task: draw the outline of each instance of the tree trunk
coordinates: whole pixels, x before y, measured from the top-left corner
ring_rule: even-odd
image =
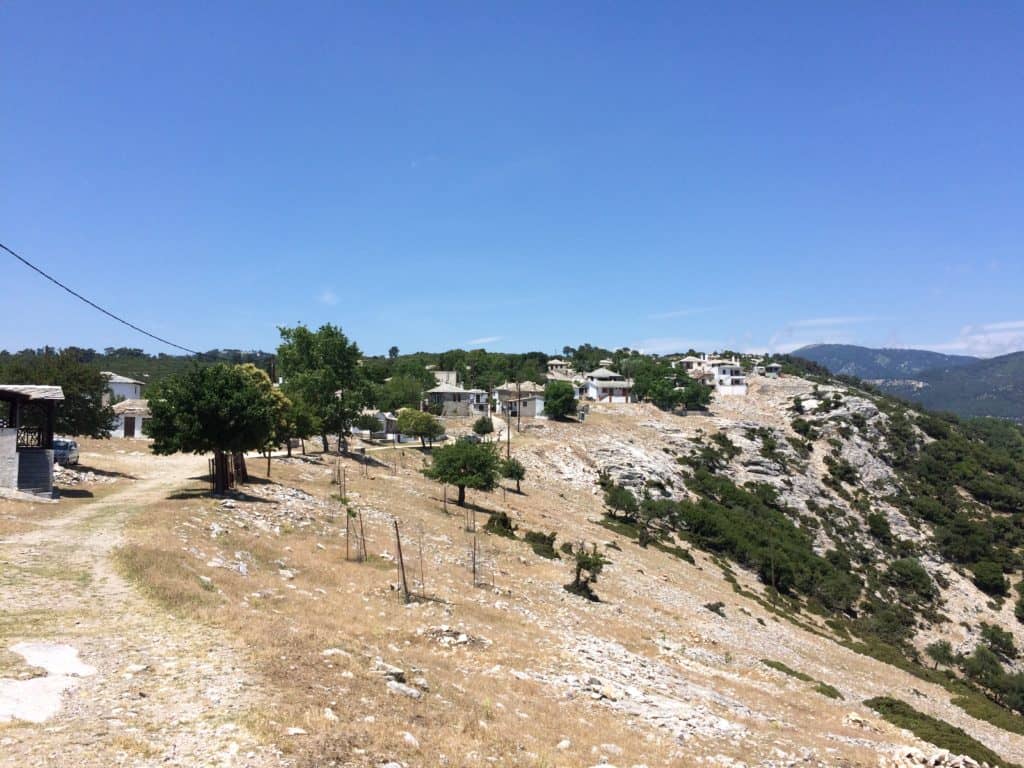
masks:
[[[214,494],[219,495],[223,494],[226,490],[227,478],[227,458],[223,451],[214,451]]]
[[[521,491],[520,480],[516,479],[516,493],[521,495]]]
[[[329,453],[329,448],[328,437],[326,432],[321,433],[323,449],[323,453]]]
[[[292,456],[292,449],[291,438],[288,438],[287,443],[287,455],[290,459]]]
[[[466,488],[463,484],[458,487],[458,499],[457,504],[461,507],[465,506],[465,492]]]
[[[269,480],[271,473],[271,451],[268,449],[266,453],[267,469],[267,476]]]

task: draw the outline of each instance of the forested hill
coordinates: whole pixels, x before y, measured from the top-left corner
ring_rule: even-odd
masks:
[[[979,358],[956,355],[949,355],[926,350],[910,349],[879,349],[843,344],[817,344],[803,347],[790,354],[824,366],[835,375],[847,375],[866,380],[897,379],[916,379],[921,372],[941,368],[950,369],[979,362]]]
[[[150,384],[185,370],[195,363],[208,364],[216,362],[239,363],[253,363],[267,371],[273,358],[273,353],[227,349],[210,350],[199,356],[168,354],[149,354],[138,348],[107,348],[100,352],[95,350],[70,347],[62,350],[51,347],[35,349],[26,349],[15,352],[0,350],[0,372],[12,383],[18,383],[11,379],[35,370],[47,359],[55,359],[59,353],[103,371],[108,371]]]
[[[894,383],[882,386],[889,393],[910,398],[933,410],[948,411],[963,416],[987,416],[1011,419],[1024,423],[1024,352],[1017,352],[990,359],[980,360],[969,365],[948,367],[923,372],[917,377],[923,385],[910,388]]]
[[[1024,351],[989,359],[950,355],[923,350],[874,349],[849,345],[821,345],[804,346],[792,355],[823,366],[835,375],[848,375],[873,382],[887,393],[915,401],[932,410],[948,412],[967,417],[990,417],[1005,418],[1024,423]]]

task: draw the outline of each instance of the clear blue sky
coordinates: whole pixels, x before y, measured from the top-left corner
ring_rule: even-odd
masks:
[[[1024,3],[604,3],[66,2],[11,0],[0,5],[0,240],[134,322],[190,347],[274,348],[279,324],[339,323],[369,353],[476,346],[500,350],[556,350],[583,342],[666,351],[690,347],[786,350],[816,340],[921,347],[990,355],[1024,347]],[[3,255],[0,348],[57,345],[162,347],[106,320]]]

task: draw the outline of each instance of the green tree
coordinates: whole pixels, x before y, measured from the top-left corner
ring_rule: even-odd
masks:
[[[1008,590],[1008,583],[1004,576],[1000,565],[991,561],[982,561],[975,564],[972,569],[974,583],[981,591],[993,596],[1001,596],[1006,594]]]
[[[381,421],[374,415],[367,413],[361,413],[354,421],[353,426],[358,429],[372,433],[381,431]]]
[[[673,382],[661,378],[653,381],[646,388],[645,397],[656,406],[663,410],[672,410],[683,402],[684,398],[684,391],[681,389],[676,389]]]
[[[639,524],[638,537],[638,542],[641,547],[647,547],[649,543],[660,540],[663,536],[664,531],[674,529],[676,522],[676,508],[674,503],[669,500],[645,498],[640,504],[637,516],[637,520]]]
[[[474,433],[482,437],[494,432],[493,420],[487,416],[482,416],[474,422],[472,429]]]
[[[599,552],[596,543],[589,549],[581,543],[571,550],[574,558],[573,571],[573,581],[564,587],[567,591],[585,597],[590,600],[597,601],[599,597],[594,593],[591,585],[596,582],[605,565],[610,562]]]
[[[931,578],[919,561],[913,558],[902,558],[892,562],[883,576],[884,580],[898,591],[906,603],[930,602],[936,595],[936,590]]]
[[[1010,662],[1018,657],[1019,653],[1015,645],[1013,635],[999,626],[982,622],[981,627],[981,638],[983,643],[1004,662]]]
[[[569,382],[561,381],[551,381],[546,384],[544,391],[544,413],[551,419],[563,419],[577,411],[577,402],[574,388]]]
[[[151,417],[148,423],[148,431],[153,440],[151,448],[156,455],[167,455],[179,452],[201,454],[213,452],[215,460],[214,484],[216,493],[222,493],[226,486],[227,455],[265,449],[273,439],[280,409],[280,402],[267,375],[251,364],[230,366],[226,364],[215,364],[170,377],[152,388],[149,399]]]
[[[394,360],[398,357],[399,353],[399,348],[396,346],[391,346],[388,351],[388,356],[390,360]]]
[[[634,519],[639,508],[638,502],[633,492],[628,488],[611,482],[606,488],[604,494],[604,502],[609,512],[610,517],[615,518],[619,512],[628,520]]]
[[[521,481],[526,477],[526,467],[517,459],[513,457],[501,461],[499,469],[501,476],[506,479],[513,480],[516,482],[516,492],[521,494]]]
[[[428,439],[432,441],[444,434],[444,427],[436,417],[428,413],[411,409],[403,409],[398,413],[397,428],[399,433],[421,438],[421,446],[425,447]]]
[[[48,348],[42,355],[21,355],[0,367],[0,381],[16,384],[56,385],[62,388],[65,398],[57,407],[54,428],[57,433],[102,438],[109,437],[117,417],[106,400],[108,380],[99,370],[99,366],[89,361],[96,355],[93,351],[70,347],[57,352]],[[42,426],[42,415],[29,408],[25,414],[25,426]]]
[[[285,444],[288,456],[292,455],[291,441],[295,439],[304,440],[317,433],[319,426],[318,420],[307,403],[294,393],[291,397],[287,398],[288,404],[281,419],[278,424],[277,435],[281,443]]]
[[[431,466],[423,470],[424,475],[439,482],[456,486],[458,490],[458,506],[465,506],[465,488],[484,491],[490,491],[496,488],[499,459],[495,443],[473,443],[466,441],[457,441],[434,451]]]
[[[993,690],[997,690],[1005,672],[996,654],[984,645],[978,645],[973,653],[964,660],[963,667],[965,674],[973,680]]]
[[[956,662],[956,658],[952,650],[952,646],[948,640],[938,640],[926,646],[925,652],[935,663],[935,665],[952,666]]]
[[[303,325],[279,328],[282,342],[278,349],[278,360],[284,380],[284,392],[290,396],[295,393],[308,403],[320,422],[325,451],[329,450],[328,434],[338,434],[340,449],[355,418],[368,403],[369,389],[360,367],[361,354],[358,346],[347,338],[340,328],[327,323],[314,332]]]
[[[375,398],[377,407],[381,410],[396,412],[403,408],[418,408],[422,399],[424,386],[421,380],[411,376],[398,374],[393,376],[382,384],[377,390]]]

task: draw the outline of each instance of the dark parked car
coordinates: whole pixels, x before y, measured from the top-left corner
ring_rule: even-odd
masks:
[[[53,440],[54,462],[63,466],[76,465],[79,463],[79,450],[77,442],[74,440],[57,438]]]

